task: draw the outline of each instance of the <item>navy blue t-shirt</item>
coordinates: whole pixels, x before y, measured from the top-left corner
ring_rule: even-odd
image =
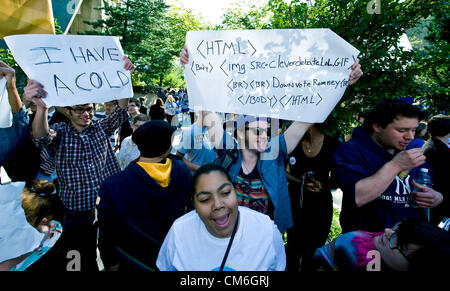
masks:
[[[402,219],[408,218],[425,219],[425,213],[423,209],[411,207],[410,194],[413,187],[411,185],[413,174],[417,169],[413,169],[403,178],[397,176],[384,193],[374,200],[363,206],[357,207],[355,201],[355,186],[358,181],[373,175],[385,164],[391,160],[394,156],[374,142],[368,134],[363,131],[362,127],[358,127],[354,131],[350,141],[341,145],[335,153],[333,157],[333,161],[337,183],[343,192],[342,208],[340,220],[343,232],[347,232],[361,229],[367,231],[384,231],[385,228],[389,228]]]

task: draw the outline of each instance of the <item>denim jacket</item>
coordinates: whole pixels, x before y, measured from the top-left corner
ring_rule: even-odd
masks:
[[[6,163],[25,139],[29,131],[29,117],[27,111],[25,110],[25,106],[23,106],[20,112],[13,114],[13,122],[11,127],[7,128],[0,128],[0,166]]]
[[[274,206],[274,221],[281,233],[293,226],[293,221],[287,182],[284,160],[287,156],[287,147],[284,135],[274,137],[270,141],[270,146],[262,155],[261,153],[257,163],[257,169],[261,176],[262,181]],[[233,182],[236,180],[242,164],[242,153],[239,151],[238,161],[229,168],[228,172]],[[229,135],[228,137],[223,140],[229,139]]]

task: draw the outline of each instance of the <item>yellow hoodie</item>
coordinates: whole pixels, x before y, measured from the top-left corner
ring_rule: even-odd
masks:
[[[137,164],[143,168],[155,181],[163,187],[167,187],[169,185],[170,181],[170,176],[172,168],[172,163],[171,159],[166,158],[166,160],[164,164],[160,163],[151,163],[137,162]]]

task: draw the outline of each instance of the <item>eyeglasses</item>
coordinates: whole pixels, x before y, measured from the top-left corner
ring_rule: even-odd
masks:
[[[68,109],[76,113],[77,114],[83,114],[84,112],[88,112],[86,113],[91,114],[93,112],[94,108],[93,107],[90,107],[86,108],[70,108]]]
[[[246,127],[246,130],[249,130],[253,132],[253,134],[257,135],[258,136],[263,135],[261,134],[266,133],[267,136],[270,136],[270,127],[266,128],[262,128],[256,127],[254,128]]]
[[[401,254],[409,261],[409,258],[402,245],[400,243],[399,245],[398,235],[396,231],[401,223],[402,222],[399,222],[392,227],[392,229],[394,232],[391,236],[389,240],[389,245],[390,249],[398,249]]]

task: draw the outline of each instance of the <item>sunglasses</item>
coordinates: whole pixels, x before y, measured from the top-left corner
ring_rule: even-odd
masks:
[[[399,222],[393,226],[392,229],[394,232],[391,236],[389,240],[389,245],[390,249],[398,249],[401,254],[409,261],[409,258],[407,254],[405,249],[403,247],[399,242],[398,238],[397,231],[401,223],[402,222]]]
[[[258,136],[263,135],[263,133],[266,133],[267,136],[270,136],[270,127],[266,128],[262,128],[256,127],[254,128],[246,127],[246,130],[248,130],[252,132],[254,132],[252,133]]]

